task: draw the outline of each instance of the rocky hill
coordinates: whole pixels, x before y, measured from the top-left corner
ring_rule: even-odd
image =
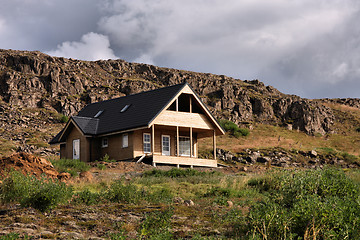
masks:
[[[121,60],[91,61],[83,61],[71,59],[52,57],[40,52],[5,50],[0,50],[0,97],[3,103],[9,106],[52,109],[62,114],[69,116],[75,114],[85,105],[89,103],[175,84],[187,81],[201,97],[216,117],[228,119],[239,124],[250,125],[254,122],[258,122],[282,125],[290,129],[298,129],[311,135],[316,133],[325,134],[331,132],[335,118],[331,109],[325,106],[321,100],[310,100],[301,98],[297,96],[284,94],[270,86],[266,86],[258,80],[243,81],[225,76],[206,73],[199,73],[153,66],[144,64],[132,63]],[[352,103],[359,108],[359,100],[357,104]]]

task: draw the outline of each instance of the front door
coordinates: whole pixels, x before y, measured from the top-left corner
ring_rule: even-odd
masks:
[[[170,156],[170,136],[168,135],[162,135],[162,155]]]
[[[80,139],[76,139],[74,140],[73,141],[73,159],[80,159]]]

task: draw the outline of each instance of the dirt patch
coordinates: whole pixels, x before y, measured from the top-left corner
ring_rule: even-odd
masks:
[[[11,155],[7,157],[0,158],[0,177],[4,177],[4,175],[12,169],[17,171],[21,171],[24,174],[29,174],[39,178],[44,174],[48,177],[53,178],[58,178],[59,174],[55,169],[51,163],[45,159],[38,157],[28,153],[21,152],[17,153]]]

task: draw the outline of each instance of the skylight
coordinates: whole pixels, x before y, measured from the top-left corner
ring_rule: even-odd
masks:
[[[93,117],[95,118],[99,117],[103,112],[103,110],[99,110],[101,111],[98,111],[96,115]]]
[[[128,104],[124,106],[120,112],[122,113],[126,111],[130,106],[130,104]]]

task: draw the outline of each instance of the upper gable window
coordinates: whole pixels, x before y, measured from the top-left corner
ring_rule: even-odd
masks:
[[[130,106],[130,104],[125,105],[123,108],[122,108],[120,112],[122,113],[126,111]]]
[[[95,118],[99,117],[103,112],[103,110],[99,110],[101,111],[98,111],[96,115],[93,117]]]

